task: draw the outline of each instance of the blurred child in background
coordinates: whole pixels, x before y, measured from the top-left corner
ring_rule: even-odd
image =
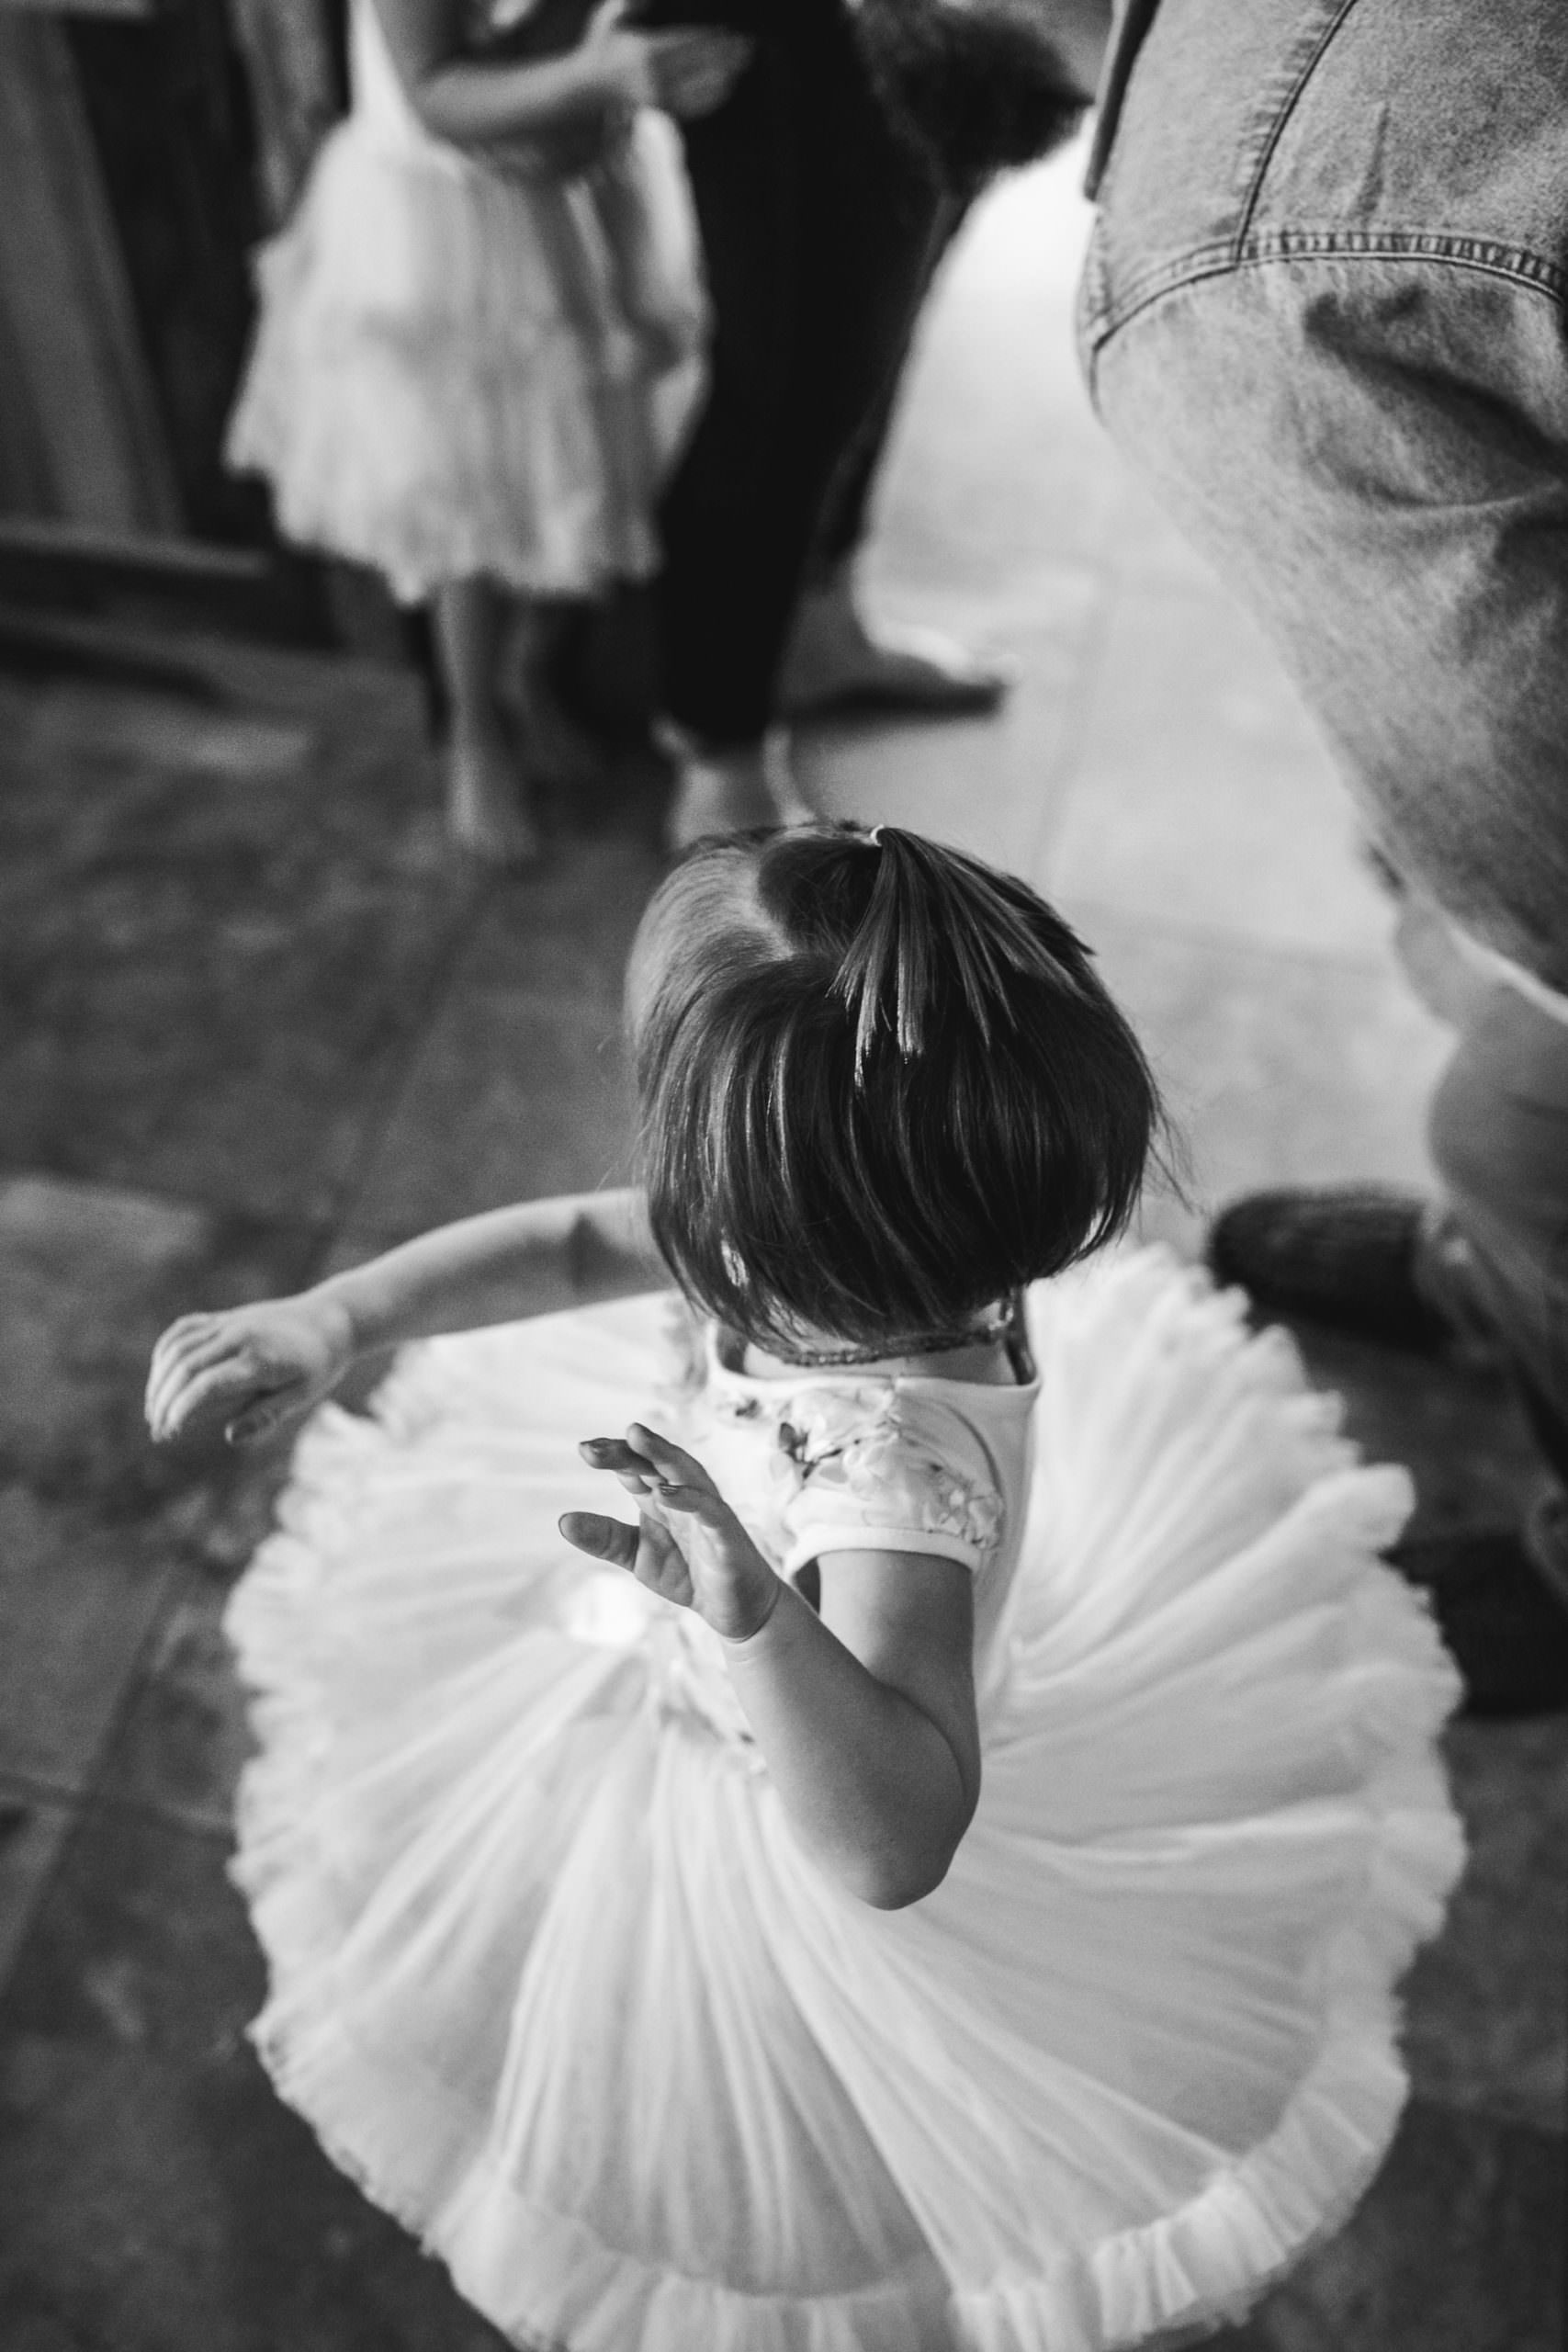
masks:
[[[584,0],[503,0],[477,17],[457,0],[351,0],[351,113],[322,147],[292,221],[261,254],[259,329],[228,438],[231,463],[268,475],[285,534],[381,571],[400,601],[430,600],[450,715],[446,815],[454,842],[487,862],[520,865],[538,851],[528,788],[550,761],[552,716],[543,674],[562,601],[593,596],[656,568],[653,502],[701,390],[705,303],[679,150],[662,116],[699,115],[722,101],[746,62],[745,40],[717,28],[630,29],[618,0],[590,14]],[[509,737],[499,690],[503,633],[515,628],[518,742]]]

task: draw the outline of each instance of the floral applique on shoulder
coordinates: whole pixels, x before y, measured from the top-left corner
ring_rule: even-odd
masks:
[[[758,1407],[773,1423],[769,1471],[773,1504],[787,1537],[784,1564],[790,1570],[825,1550],[871,1547],[942,1553],[977,1569],[994,1555],[1001,1540],[1005,1512],[999,1479],[984,1442],[961,1411],[945,1400],[917,1395],[889,1381],[813,1384]]]

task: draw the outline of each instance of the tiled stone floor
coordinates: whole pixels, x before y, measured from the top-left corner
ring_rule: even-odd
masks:
[[[554,865],[536,881],[484,888],[446,861],[412,685],[379,671],[193,649],[213,682],[204,700],[0,681],[0,2352],[473,2352],[497,2342],[402,2235],[340,2180],[266,2088],[241,2032],[259,1996],[259,1962],[224,1871],[229,1804],[244,1739],[217,1623],[225,1591],[263,1527],[282,1464],[237,1465],[211,1448],[153,1455],[137,1419],[146,1347],[173,1311],[274,1289],[446,1215],[612,1175],[625,1162],[626,1099],[615,1036],[618,966],[657,862],[657,797],[646,784],[561,826]],[[1078,920],[1150,1040],[1192,1153],[1191,1204],[1155,1199],[1149,1228],[1189,1249],[1208,1204],[1241,1184],[1289,1176],[1422,1178],[1421,1106],[1444,1040],[1400,988],[1341,792],[1268,650],[1121,472],[1083,407],[1066,323],[1081,218],[1070,163],[1011,183],[974,223],[932,308],[867,568],[874,601],[991,638],[1018,665],[1008,711],[989,724],[820,729],[801,745],[801,770],[822,806],[926,825],[1027,872]],[[1408,1985],[1414,2100],[1387,2166],[1351,2224],[1218,2343],[1243,2352],[1556,2352],[1561,2341],[1568,1722],[1456,1727],[1449,1749],[1474,1851],[1447,1928]],[[1414,1461],[1427,1521],[1508,1516],[1533,1477],[1529,1448],[1484,1369],[1436,1373],[1307,1333],[1308,1355],[1371,1451]]]

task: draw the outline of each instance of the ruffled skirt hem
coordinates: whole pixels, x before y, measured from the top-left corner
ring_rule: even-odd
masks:
[[[505,1333],[409,1351],[365,1425],[329,1409],[306,1435],[285,1521],[238,1589],[229,1615],[263,1750],[244,1776],[235,1869],[271,1964],[272,1997],[253,2032],[282,2097],[309,2120],[337,2163],[447,2263],[462,2293],[522,2346],[600,2352],[1094,2352],[1189,2341],[1244,2311],[1350,2211],[1382,2160],[1404,2100],[1394,1984],[1420,1941],[1435,1930],[1463,1850],[1433,1745],[1458,1686],[1422,1605],[1369,1555],[1394,1532],[1408,1496],[1399,1474],[1352,1470],[1271,1357],[1255,1353],[1244,1385],[1269,1397],[1297,1496],[1296,1560],[1342,1552],[1338,1683],[1320,1738],[1359,1773],[1357,1790],[1205,1829],[1100,1837],[1033,1819],[1061,1772],[1029,1763],[1030,1727],[1053,1680],[1065,1705],[1083,1660],[1052,1668],[1049,1636],[1028,1636],[1012,1695],[992,1704],[997,1785],[945,1888],[907,1915],[870,1915],[819,1885],[789,1842],[765,1777],[740,1771],[672,1705],[647,1642],[584,1639],[581,1569],[548,1542],[529,1458],[452,1418],[510,1371],[532,1378],[544,1419],[582,1426],[596,1348],[633,1355],[626,1378],[645,1399],[657,1351],[654,1312],[642,1303]],[[594,2038],[593,1956],[657,1887],[661,1757],[679,1754],[670,1855],[713,1853],[689,1932],[722,1941],[726,1917],[781,1951],[801,2049],[845,2087],[866,2134],[866,2237],[893,2249],[866,2275],[812,2282],[808,2253],[785,2292],[637,2244],[629,2195],[582,2191],[581,2119],[559,2145],[513,2084],[514,2051],[485,2093],[458,2088],[463,2025],[439,2064],[419,2056],[427,2002],[399,2011],[363,1941],[367,1914],[388,1907],[387,1952],[404,1948],[388,1888],[401,1871],[419,1934],[457,1916],[454,1828],[427,1805],[413,1837],[386,1838],[413,1753],[460,1735],[481,1756],[487,1703],[520,1736],[467,1835],[536,1808],[517,1844],[525,2044]],[[1214,1909],[1216,1951],[1271,1913],[1270,1874],[1289,1918],[1315,1907],[1288,1885],[1326,1868],[1335,1910],[1306,1965],[1303,2063],[1247,2144],[1233,2147],[1086,2079],[1063,2022],[1080,1982],[1051,1943],[1053,1919],[1107,1917],[1107,1961],[1120,1967],[1169,1896]],[[442,1661],[434,1610],[367,1555],[367,1512],[400,1519],[443,1454],[462,1525],[426,1570],[473,1619],[472,1657]],[[750,2099],[760,2149],[782,2127],[745,2029],[724,2064],[672,1999],[668,2033],[690,2066],[689,2106],[663,2115],[671,2165]],[[377,1623],[331,1589],[346,1559],[362,1592],[384,1585],[388,1657],[448,1698],[361,1742],[355,1711],[375,1705]],[[988,1913],[1028,1896],[1040,1941],[1037,2042],[1001,2021],[1009,1984],[986,1947]],[[1193,1294],[1170,1312],[1190,1346],[1165,1358],[1175,1384],[1206,1356],[1213,1388],[1235,1376],[1246,1348]],[[1177,1278],[1147,1261],[1121,1285],[1140,1329]],[[605,2098],[625,2103],[589,2132],[628,2134],[635,2090],[606,2054]],[[703,1944],[665,1947],[671,1987],[705,1983]],[[575,1925],[568,1858],[606,1834]],[[1220,1979],[1211,1998],[1194,1995],[1193,2045],[1225,2029]],[[1107,1979],[1107,2049],[1140,2023]],[[455,2011],[473,2006],[446,1963],[431,1963]],[[1116,1779],[1116,1703],[1105,1713],[1104,1775]],[[605,1375],[604,1410],[626,1417],[616,1377]],[[1148,1972],[1182,1963],[1179,1937]]]

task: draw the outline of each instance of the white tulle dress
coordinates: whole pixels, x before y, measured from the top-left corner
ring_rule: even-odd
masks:
[[[1458,1688],[1422,1601],[1375,1558],[1409,1507],[1404,1472],[1360,1466],[1281,1337],[1248,1338],[1237,1306],[1156,1252],[1129,1252],[1038,1288],[1028,1303],[1038,1383],[1010,1389],[829,1372],[763,1383],[728,1369],[714,1344],[685,1351],[674,1302],[653,1297],[419,1346],[405,1352],[369,1420],[327,1408],[304,1435],[281,1523],[236,1591],[229,1622],[255,1703],[260,1752],[243,1780],[236,1869],[271,1964],[271,1995],[254,2033],[276,2083],[343,2166],[447,2262],[461,2291],[520,2345],[592,2352],[1081,2352],[1204,2333],[1343,2219],[1379,2165],[1404,2099],[1396,1984],[1459,1871],[1462,1847],[1433,1742]],[[985,1783],[976,1816],[941,1889],[902,1912],[864,1908],[818,1872],[797,1846],[707,1628],[569,1549],[556,1530],[562,1509],[615,1506],[574,1446],[641,1416],[695,1446],[782,1567],[854,1541],[944,1552],[973,1567]]]
[[[525,594],[580,597],[651,572],[658,559],[653,504],[703,390],[706,314],[695,230],[674,126],[645,111],[597,168],[570,181],[482,164],[423,130],[397,78],[371,0],[350,0],[352,113],[325,141],[291,220],[257,255],[258,325],[225,445],[230,465],[270,478],[278,526],[288,537],[376,567],[407,602],[447,582],[483,575]]]

